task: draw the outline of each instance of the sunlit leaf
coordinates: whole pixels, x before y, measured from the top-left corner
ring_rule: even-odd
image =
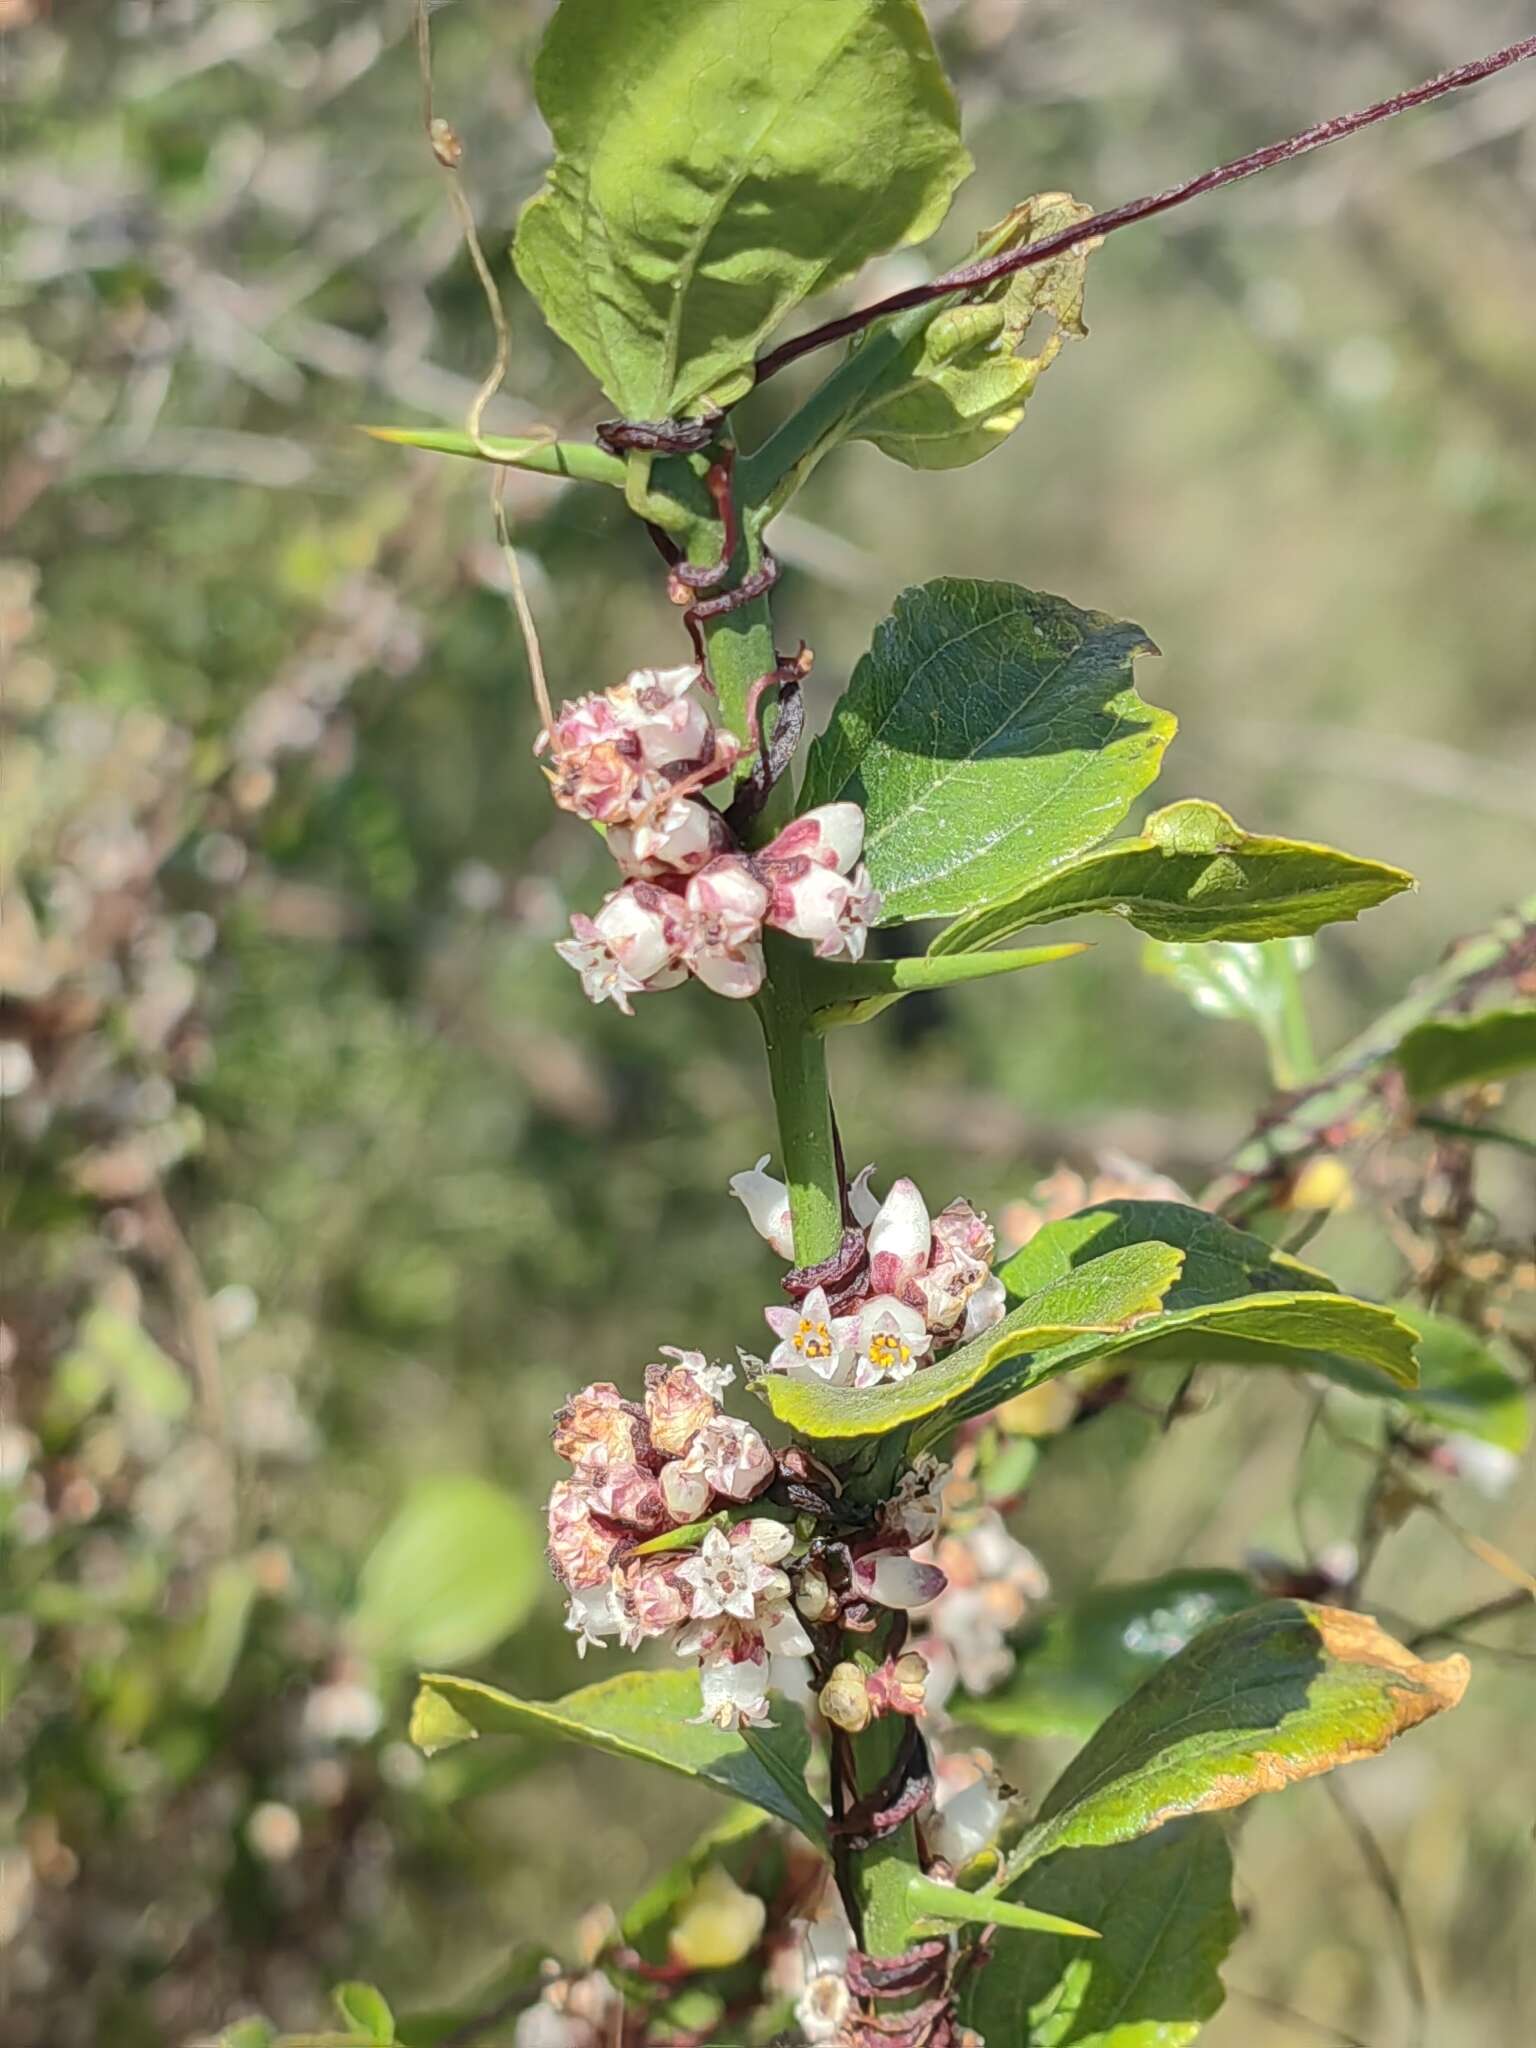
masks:
[[[477,1682],[441,1674],[424,1674],[412,1713],[411,1738],[428,1754],[481,1735],[507,1735],[575,1741],[617,1755],[651,1763],[753,1804],[818,1839],[824,1834],[824,1818],[802,1782],[810,1743],[799,1711],[784,1713],[780,1726],[752,1731],[752,1741],[697,1720],[701,1700],[697,1672],[630,1670],[549,1703],[522,1700]]]
[[[1231,1856],[1219,1823],[1198,1819],[1172,1824],[1155,1835],[1114,1847],[1055,1856],[1030,1871],[1014,1893],[1033,1907],[1095,1924],[1102,1938],[1093,1944],[999,1933],[988,1965],[970,1979],[961,2015],[986,2041],[1016,2048],[1185,2048],[1220,2007],[1224,1995],[1218,1969],[1241,1926],[1231,1898]]]
[[[722,403],[750,387],[750,364],[768,334],[804,299],[849,277],[875,254],[930,235],[971,163],[959,140],[958,113],[915,0],[566,0],[550,25],[535,71],[537,95],[557,148],[546,186],[521,217],[514,250],[518,271],[551,325],[577,352],[627,418],[673,417],[711,398]]]
[[[1104,838],[1154,776],[1176,721],[1138,697],[1131,677],[1134,658],[1153,649],[1142,629],[1006,583],[942,579],[905,592],[882,625],[809,757],[802,807],[851,799],[867,813],[865,856],[888,922],[960,913],[1015,892]]]
[[[1025,928],[1087,913],[1115,914],[1160,941],[1260,941],[1311,934],[1325,924],[1351,918],[1413,884],[1406,871],[1305,842],[1248,834],[1215,804],[1189,799],[1152,814],[1140,835],[1088,853],[1005,900],[960,918],[936,938],[931,953],[942,956],[986,948]]]
[[[410,1663],[479,1657],[512,1632],[523,1620],[544,1588],[543,1541],[536,1519],[519,1499],[474,1476],[441,1476],[418,1482],[363,1564],[353,1624],[359,1643],[372,1654]]]
[[[1150,1832],[1180,1815],[1237,1807],[1253,1797],[1375,1754],[1404,1732],[1460,1702],[1470,1670],[1463,1656],[1423,1663],[1363,1614],[1281,1599],[1240,1612],[1202,1632],[1113,1713],[1045,1797],[1037,1819],[1009,1860],[1013,1873],[1062,1848],[1108,1846]]]

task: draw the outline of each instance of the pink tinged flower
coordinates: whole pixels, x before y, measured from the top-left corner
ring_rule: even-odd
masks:
[[[779,1341],[767,1360],[768,1367],[802,1379],[816,1378],[835,1385],[851,1384],[856,1354],[857,1317],[832,1317],[824,1288],[812,1289],[798,1307],[772,1305],[765,1309],[765,1318]]]
[[[853,1561],[853,1587],[861,1596],[879,1605],[903,1611],[921,1608],[934,1600],[946,1589],[946,1575],[937,1566],[920,1562],[901,1551],[877,1550],[864,1553]]]
[[[696,664],[669,669],[632,671],[622,684],[609,693],[618,722],[634,735],[646,767],[657,771],[679,764],[714,763],[717,737],[737,746],[730,735],[717,735],[706,706],[688,693],[703,677]]]
[[[576,914],[571,920],[573,939],[557,943],[554,951],[580,974],[584,994],[595,1003],[612,1000],[624,1014],[632,1014],[629,996],[677,985],[686,975],[678,960],[686,937],[686,924],[679,899],[645,882],[629,882],[608,897],[595,919]]]
[[[653,1365],[646,1368],[645,1412],[655,1450],[675,1459],[684,1455],[698,1434],[719,1412],[718,1403],[694,1371],[685,1362],[668,1367]]]
[[[897,1178],[868,1228],[867,1241],[870,1260],[870,1287],[877,1294],[901,1294],[927,1267],[931,1241],[929,1214],[920,1192],[909,1178]]]
[[[965,1198],[956,1198],[933,1219],[932,1230],[933,1243],[932,1256],[935,1263],[946,1251],[960,1253],[985,1265],[990,1265],[995,1250],[996,1234],[986,1216],[975,1210]]]
[[[741,856],[725,855],[713,860],[690,879],[685,893],[689,920],[681,956],[688,969],[716,993],[736,1000],[753,996],[761,986],[765,970],[760,939],[769,893]]]
[[[875,1714],[895,1713],[911,1717],[921,1716],[925,1709],[925,1690],[929,1673],[926,1661],[917,1651],[908,1651],[897,1657],[889,1658],[867,1678],[867,1692]]]
[[[594,1383],[573,1396],[556,1415],[552,1440],[555,1453],[576,1468],[637,1462],[647,1450],[645,1424],[634,1404],[625,1401],[612,1383]]]
[[[764,1172],[770,1155],[763,1155],[752,1170],[732,1175],[729,1184],[730,1193],[743,1203],[755,1230],[782,1259],[793,1261],[794,1252],[790,1206],[787,1185]]]
[[[751,1425],[735,1417],[720,1414],[704,1426],[694,1439],[684,1460],[690,1470],[703,1474],[716,1493],[736,1501],[749,1501],[771,1483],[777,1470],[775,1458],[764,1439]]]
[[[660,1489],[653,1474],[636,1464],[617,1464],[592,1471],[591,1497],[594,1507],[601,1516],[645,1535],[659,1532],[668,1525],[668,1517]]]
[[[658,1484],[668,1515],[674,1524],[679,1526],[702,1519],[709,1509],[714,1494],[709,1482],[701,1473],[690,1470],[681,1459],[673,1459],[663,1465],[658,1475]]]
[[[612,1563],[623,1539],[618,1532],[604,1526],[596,1517],[595,1504],[590,1488],[572,1479],[556,1483],[548,1504],[549,1561],[554,1575],[572,1592],[606,1583]]]
[[[665,796],[633,825],[610,825],[607,834],[607,847],[626,876],[651,879],[670,874],[692,874],[729,848],[732,839],[721,814],[708,804],[685,797]]]
[[[881,1529],[912,1547],[925,1542],[936,1534],[942,1517],[942,1493],[951,1470],[928,1453],[922,1453],[902,1476],[881,1512]]]
[[[922,1314],[892,1295],[877,1295],[861,1306],[857,1317],[856,1358],[852,1384],[865,1389],[910,1378],[930,1349],[931,1339]]]
[[[857,861],[864,845],[865,817],[858,804],[841,802],[815,808],[790,822],[758,856],[760,867],[787,867],[803,862],[847,875]]]
[[[634,1649],[644,1640],[661,1636],[683,1625],[690,1617],[689,1591],[681,1577],[682,1565],[676,1557],[633,1558],[616,1573],[615,1593],[624,1647]]]

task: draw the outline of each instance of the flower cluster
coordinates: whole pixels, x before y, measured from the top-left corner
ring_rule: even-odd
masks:
[[[553,1488],[548,1507],[550,1567],[569,1593],[568,1624],[581,1649],[613,1637],[632,1650],[648,1639],[667,1639],[675,1652],[700,1663],[704,1719],[728,1728],[767,1722],[769,1686],[804,1697],[808,1673],[794,1664],[814,1654],[808,1626],[876,1627],[876,1610],[925,1608],[946,1589],[943,1570],[909,1554],[937,1525],[926,1504],[934,1479],[926,1467],[912,1474],[875,1526],[826,1562],[765,1496],[779,1478],[778,1461],[753,1426],[723,1412],[718,1396],[735,1375],[696,1353],[667,1348],[666,1360],[648,1367],[643,1402],[627,1401],[612,1383],[595,1383],[575,1395],[556,1417],[553,1446],[572,1471]],[[921,1713],[926,1666],[909,1653],[860,1681],[862,1721],[886,1712]]]
[[[625,878],[594,916],[574,915],[571,937],[555,949],[579,974],[590,1001],[610,1000],[629,1015],[632,995],[673,987],[693,975],[718,994],[739,1000],[756,994],[763,981],[762,931],[766,925],[809,941],[819,957],[859,959],[881,902],[861,862],[864,816],[854,803],[832,803],[793,821],[767,847],[750,855],[738,848],[724,816],[701,793],[733,772],[744,753],[740,741],[715,725],[692,689],[703,680],[699,667],[634,671],[621,686],[565,704],[536,743],[551,754],[549,777],[556,803],[605,829],[608,845]]]
[[[869,1388],[906,1379],[944,1349],[982,1334],[1004,1315],[1005,1289],[990,1267],[996,1238],[986,1218],[960,1197],[932,1218],[920,1192],[909,1178],[896,1179],[883,1202],[875,1201],[868,1184],[873,1169],[865,1168],[850,1188],[850,1208],[864,1234],[865,1260],[834,1296],[823,1286],[812,1288],[796,1306],[769,1306],[764,1315],[777,1341],[765,1369],[842,1386]],[[734,1175],[730,1185],[760,1234],[786,1261],[793,1258],[787,1190],[765,1171],[766,1157],[751,1172]]]

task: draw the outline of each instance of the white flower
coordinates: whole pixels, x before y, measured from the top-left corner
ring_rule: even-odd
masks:
[[[865,821],[863,812],[855,803],[841,802],[815,808],[789,823],[757,857],[761,869],[797,872],[803,863],[845,874],[854,867],[863,848]]]
[[[897,1610],[909,1610],[926,1606],[944,1592],[947,1582],[945,1573],[935,1565],[923,1563],[902,1552],[891,1550],[875,1550],[856,1558],[853,1564],[853,1580],[856,1591],[864,1598]]]
[[[899,1294],[927,1268],[931,1242],[930,1216],[920,1192],[909,1178],[897,1178],[868,1228],[867,1242],[870,1259],[870,1284],[874,1293]]]
[[[690,1609],[696,1620],[704,1621],[726,1614],[743,1621],[752,1621],[760,1600],[785,1601],[790,1593],[788,1576],[755,1555],[751,1531],[755,1524],[742,1524],[729,1536],[719,1528],[708,1530],[698,1553],[678,1568],[676,1576],[689,1590]]]
[[[970,1296],[966,1304],[965,1317],[961,1331],[961,1341],[965,1342],[983,1334],[1003,1318],[1006,1310],[1006,1290],[1002,1281],[994,1274],[989,1274]]]
[[[702,671],[695,663],[669,669],[640,669],[630,672],[623,683],[606,693],[618,724],[635,735],[645,765],[653,769],[702,760],[712,752],[714,728],[706,707],[687,693],[702,679]]]
[[[876,1169],[873,1164],[868,1164],[859,1171],[850,1184],[848,1192],[849,1207],[855,1223],[867,1231],[879,1212],[881,1205],[871,1192],[870,1183]]]
[[[651,878],[667,874],[692,874],[725,850],[731,837],[719,812],[703,801],[668,795],[662,798],[633,825],[612,825],[607,832],[607,847],[621,869],[629,876]]]
[[[814,1288],[797,1308],[775,1305],[765,1308],[765,1318],[779,1341],[767,1360],[768,1367],[798,1378],[816,1378],[837,1386],[851,1383],[856,1356],[857,1317],[832,1317],[824,1288]]]
[[[852,2000],[845,1975],[828,1970],[810,1978],[795,2005],[794,2016],[804,2040],[809,2044],[833,2043],[842,2037],[844,2028],[852,2012]]]
[[[710,862],[690,879],[685,893],[689,922],[681,954],[689,970],[716,993],[734,999],[749,998],[760,989],[765,971],[760,936],[769,894],[741,856],[725,855]]]
[[[994,1842],[1007,1810],[995,1775],[984,1771],[969,1784],[953,1790],[941,1776],[937,1792],[937,1810],[923,1824],[923,1834],[931,1851],[945,1860],[954,1869],[958,1869]]]
[[[861,1306],[857,1319],[856,1360],[852,1384],[864,1388],[901,1381],[913,1375],[932,1343],[921,1313],[892,1295],[876,1295]]]
[[[657,1476],[657,1482],[668,1514],[674,1523],[682,1525],[699,1520],[707,1513],[712,1497],[712,1489],[708,1480],[702,1473],[690,1470],[682,1459],[672,1459],[662,1466]]]
[[[755,1230],[781,1258],[791,1262],[794,1258],[793,1235],[787,1185],[764,1172],[770,1156],[765,1154],[750,1171],[734,1174],[729,1181],[730,1193],[743,1203]]]
[[[726,1616],[697,1619],[679,1632],[674,1645],[679,1655],[699,1657],[703,1711],[695,1720],[729,1729],[768,1723],[769,1656],[760,1630],[747,1620]]]
[[[624,1620],[618,1603],[614,1584],[610,1582],[603,1585],[580,1589],[573,1593],[567,1605],[565,1628],[575,1636],[578,1655],[583,1657],[589,1647],[601,1647],[605,1638],[619,1635],[624,1627]]]
[[[716,1492],[735,1501],[748,1501],[770,1484],[777,1470],[774,1455],[761,1435],[747,1422],[723,1413],[704,1425],[692,1442],[684,1459],[689,1470],[702,1473]]]
[[[782,1601],[768,1600],[758,1610],[757,1621],[763,1635],[765,1646],[775,1660],[798,1660],[810,1658],[814,1644],[792,1606]],[[779,1690],[788,1690],[787,1685],[780,1683]]]
[[[647,883],[630,882],[610,895],[594,919],[579,914],[571,918],[573,938],[556,944],[554,951],[580,974],[584,994],[596,1004],[611,999],[625,1015],[632,1014],[630,995],[675,986],[686,977],[678,959],[687,932],[679,901]]]
[[[706,1395],[717,1401],[736,1378],[736,1368],[726,1363],[710,1363],[703,1352],[664,1345],[659,1347],[662,1356],[673,1359],[676,1365],[692,1375]]]

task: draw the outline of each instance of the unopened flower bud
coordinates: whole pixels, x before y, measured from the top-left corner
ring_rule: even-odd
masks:
[[[892,1712],[909,1716],[919,1716],[924,1710],[926,1685],[929,1669],[925,1658],[915,1651],[909,1651],[896,1658],[887,1660],[868,1680],[867,1689],[876,1713]]]
[[[825,1576],[817,1567],[808,1565],[801,1570],[796,1581],[794,1604],[800,1615],[812,1625],[828,1622],[837,1613],[837,1601]]]
[[[764,1172],[770,1155],[765,1154],[751,1171],[734,1174],[729,1181],[730,1193],[743,1203],[754,1228],[781,1258],[793,1261],[794,1253],[790,1203],[786,1184]]]
[[[685,895],[690,921],[681,955],[690,971],[716,993],[736,1000],[751,997],[761,988],[764,972],[761,931],[769,893],[741,856],[725,855],[710,862],[690,879]]]
[[[865,1675],[857,1664],[844,1661],[834,1667],[818,1697],[819,1711],[829,1723],[849,1733],[859,1733],[870,1724],[874,1711]]]

